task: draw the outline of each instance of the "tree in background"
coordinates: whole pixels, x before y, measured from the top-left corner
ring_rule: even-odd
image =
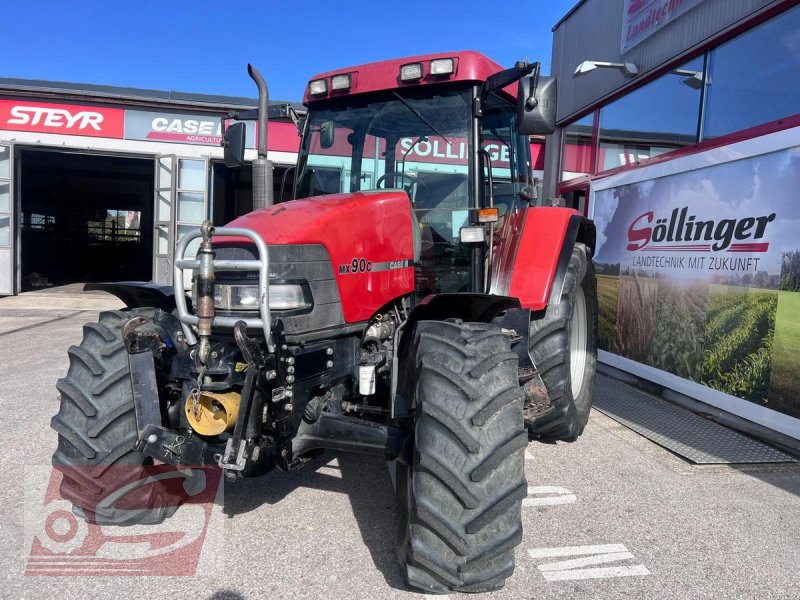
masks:
[[[800,291],[800,249],[794,250],[783,253],[780,285],[780,289],[786,291]]]

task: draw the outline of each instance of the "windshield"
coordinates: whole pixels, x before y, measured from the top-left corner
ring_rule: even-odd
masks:
[[[459,243],[460,228],[468,224],[469,211],[470,139],[472,87],[440,90],[427,86],[388,92],[378,97],[348,97],[341,103],[332,103],[322,109],[310,108],[298,171],[296,197],[302,197],[380,189],[403,189],[410,197],[415,226],[415,258],[418,288],[435,292],[468,289],[468,249]]]
[[[435,175],[450,175],[453,192],[458,188],[458,202],[453,197],[449,205],[467,207],[467,182],[469,158],[470,89],[432,93],[423,88],[388,93],[377,99],[346,98],[348,103],[310,111],[298,175],[297,197],[301,197],[389,188],[406,189],[415,203],[429,204],[430,185],[436,185]]]
[[[361,98],[355,96],[329,102],[321,108],[311,106],[299,161],[296,192],[297,198],[380,189],[402,189],[409,195],[415,226],[415,260],[418,291],[435,293],[470,290],[469,247],[460,243],[460,228],[469,224],[472,141],[471,134],[473,87],[438,89],[425,86]],[[481,136],[485,158],[480,170],[492,165],[494,201],[504,213],[513,206],[515,193],[526,181],[528,153],[515,133],[515,112],[513,104],[490,98],[485,107]],[[482,173],[483,193],[488,196],[486,173]]]

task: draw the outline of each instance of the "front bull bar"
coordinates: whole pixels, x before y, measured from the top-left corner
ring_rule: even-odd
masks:
[[[256,245],[258,260],[213,260],[214,271],[258,271],[259,309],[260,318],[245,318],[213,315],[212,326],[228,328],[232,329],[238,321],[244,321],[248,328],[259,328],[263,330],[268,352],[272,353],[275,349],[271,333],[271,315],[269,305],[269,258],[268,247],[259,234],[247,229],[234,227],[215,228],[212,237],[246,237]],[[183,272],[187,269],[194,271],[200,268],[200,259],[196,257],[192,259],[185,258],[187,248],[192,241],[203,236],[199,228],[180,238],[175,250],[175,257],[173,269],[173,285],[175,302],[178,314],[187,343],[192,346],[198,342],[192,327],[198,325],[200,319],[195,315],[190,313],[187,306]]]

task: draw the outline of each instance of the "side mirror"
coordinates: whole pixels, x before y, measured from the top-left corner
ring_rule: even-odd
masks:
[[[326,121],[320,124],[319,133],[320,144],[321,148],[326,149],[332,147],[334,140],[334,125],[333,121]]]
[[[557,99],[556,78],[552,77],[539,76],[535,91],[533,87],[534,76],[527,76],[519,80],[518,89],[518,97],[517,116],[518,132],[523,135],[545,135],[552,134],[556,128],[556,113]]]
[[[225,131],[222,144],[224,148],[224,164],[228,167],[233,168],[242,166],[244,162],[246,127],[245,123],[241,122],[237,122],[229,126]]]

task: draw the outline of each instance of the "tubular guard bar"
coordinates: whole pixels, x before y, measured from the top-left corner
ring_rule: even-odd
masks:
[[[269,305],[269,283],[268,272],[269,262],[268,247],[260,236],[252,230],[233,227],[215,228],[214,237],[245,237],[253,241],[258,252],[258,260],[214,260],[214,270],[224,270],[247,271],[258,270],[259,308],[260,318],[223,317],[215,316],[212,322],[213,326],[231,328],[240,320],[245,322],[248,328],[261,328],[264,333],[268,351],[274,353],[274,346],[271,334],[271,317]],[[173,270],[173,282],[175,302],[186,340],[191,346],[198,342],[192,328],[199,323],[198,317],[189,313],[186,300],[186,292],[183,285],[183,270],[188,269],[197,269],[200,265],[200,258],[186,259],[185,254],[189,243],[202,236],[200,228],[194,231],[186,234],[179,240],[175,250],[175,260]]]

